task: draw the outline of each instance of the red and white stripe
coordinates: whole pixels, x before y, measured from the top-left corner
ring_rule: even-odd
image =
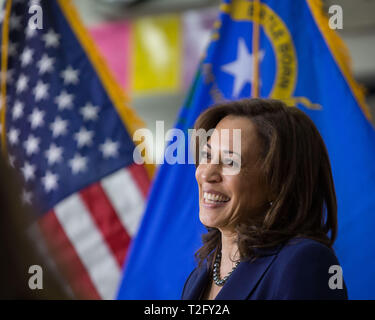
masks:
[[[114,299],[121,279],[123,264],[131,239],[136,233],[144,210],[145,200],[150,182],[144,167],[135,164],[111,174],[100,181],[89,186],[77,193],[69,196],[56,205],[57,206],[38,221],[40,232],[44,237],[60,271],[68,281],[73,292],[78,298],[101,299]]]

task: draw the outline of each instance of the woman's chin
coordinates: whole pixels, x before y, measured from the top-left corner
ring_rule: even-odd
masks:
[[[215,228],[218,227],[219,224],[217,220],[217,217],[214,217],[212,213],[200,212],[199,216],[201,223],[207,227],[211,228]]]

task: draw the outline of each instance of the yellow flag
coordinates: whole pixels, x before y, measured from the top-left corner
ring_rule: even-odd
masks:
[[[162,15],[164,16],[139,18],[134,24],[133,42],[134,48],[132,78],[132,90],[134,94],[142,94],[146,93],[176,91],[180,88],[181,59],[182,53],[180,28],[181,30],[180,17],[177,15]]]

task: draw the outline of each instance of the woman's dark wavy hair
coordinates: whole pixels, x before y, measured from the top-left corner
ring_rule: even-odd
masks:
[[[195,130],[202,129],[207,131],[216,127],[220,120],[227,116],[237,116],[249,118],[255,126],[263,148],[259,161],[262,175],[270,192],[269,199],[273,199],[272,203],[262,219],[256,223],[250,219],[237,225],[236,229],[238,246],[241,260],[248,259],[255,259],[262,250],[282,244],[292,238],[299,237],[311,238],[331,247],[335,240],[337,233],[337,205],[334,185],[328,153],[322,138],[311,119],[302,111],[294,107],[288,107],[281,101],[270,99],[244,99],[214,106],[209,108],[199,116],[195,123]],[[203,245],[195,254],[200,266],[206,258],[208,263],[212,263],[215,254],[221,247],[221,232],[215,228],[208,228],[208,233],[203,235]],[[196,143],[196,151],[199,155],[199,143]]]

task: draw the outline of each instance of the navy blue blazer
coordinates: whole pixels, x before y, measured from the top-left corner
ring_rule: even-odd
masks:
[[[347,290],[343,280],[343,289],[329,289],[329,278],[337,274],[328,272],[331,265],[340,265],[333,250],[314,240],[303,238],[295,238],[284,244],[271,249],[258,251],[263,255],[252,262],[248,261],[241,262],[226,282],[218,294],[215,300],[281,300],[290,299],[347,300]],[[188,300],[198,300],[211,280],[211,274],[207,264],[192,271],[185,283],[181,299]]]

